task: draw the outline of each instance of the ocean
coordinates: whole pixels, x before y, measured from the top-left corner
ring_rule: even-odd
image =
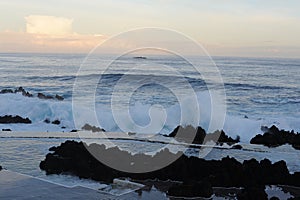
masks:
[[[27,91],[35,95],[40,92],[49,95],[59,94],[65,98],[63,102],[58,101],[24,97],[19,94],[0,94],[1,105],[0,110],[0,116],[9,115],[18,115],[32,119],[32,125],[10,124],[0,125],[0,129],[7,128],[16,131],[69,131],[80,127],[75,127],[72,110],[72,94],[77,95],[82,102],[87,102],[85,91],[91,91],[95,88],[95,95],[94,104],[99,126],[107,131],[117,132],[122,130],[114,119],[126,120],[129,116],[139,126],[147,126],[151,121],[148,110],[153,107],[153,118],[157,117],[156,123],[148,128],[148,132],[168,134],[180,123],[181,112],[178,98],[166,85],[175,89],[187,99],[185,104],[189,104],[190,91],[182,80],[187,81],[194,90],[198,100],[201,116],[200,125],[207,130],[210,118],[210,110],[206,108],[211,104],[208,88],[209,83],[193,70],[184,60],[177,57],[148,55],[147,59],[138,59],[128,56],[120,57],[112,63],[110,68],[104,72],[100,69],[104,59],[109,60],[111,56],[100,56],[91,61],[93,66],[78,73],[86,55],[50,54],[0,54],[0,76],[1,84],[0,89],[15,89],[21,86]],[[300,131],[300,74],[300,59],[263,58],[212,57],[213,61],[219,70],[224,84],[226,99],[226,117],[223,129],[231,136],[241,135],[241,140],[246,142],[260,131],[260,127],[274,124],[280,128],[290,130]],[[177,77],[164,68],[154,67],[157,65],[170,66],[183,77]],[[56,119],[61,121],[60,126],[43,123],[46,118],[52,121]],[[73,92],[75,82],[78,77],[85,82]],[[88,122],[89,111],[82,109],[80,116]],[[132,127],[127,127],[130,132],[144,132]],[[191,125],[195,120],[186,118],[183,125],[188,125],[190,119]],[[210,92],[218,91],[219,86],[211,86]],[[201,58],[191,58],[197,63],[202,64]],[[127,81],[120,82],[125,73]],[[127,94],[131,95],[129,100],[124,101]],[[165,113],[166,117],[161,120],[159,116]],[[96,86],[92,80],[100,79]],[[114,102],[114,113],[112,113],[112,98]],[[118,97],[113,99],[112,94]],[[132,87],[138,85],[138,89]]]
[[[0,116],[9,115],[18,115],[31,120],[33,124],[0,124],[0,129],[10,129],[14,131],[35,133],[34,137],[14,137],[14,133],[0,133],[1,148],[0,155],[0,163],[4,168],[63,184],[70,185],[82,184],[88,187],[99,187],[99,184],[92,181],[81,180],[68,176],[46,176],[38,167],[39,163],[45,156],[51,146],[56,146],[67,139],[54,134],[49,138],[43,137],[42,132],[63,132],[67,133],[74,129],[80,129],[84,123],[99,126],[109,132],[135,132],[143,134],[152,133],[168,134],[178,125],[196,124],[190,90],[192,88],[195,94],[200,110],[199,125],[207,130],[211,119],[211,97],[209,92],[217,93],[224,88],[225,94],[225,103],[226,111],[223,129],[228,135],[233,137],[240,136],[242,144],[247,151],[233,150],[213,150],[205,159],[220,159],[225,156],[232,156],[241,161],[252,158],[261,159],[268,158],[275,162],[282,159],[286,161],[290,171],[299,171],[299,154],[288,145],[272,149],[255,145],[249,145],[250,138],[261,132],[261,126],[270,126],[274,124],[281,129],[300,131],[300,59],[270,58],[211,57],[218,69],[223,81],[223,85],[215,85],[211,82],[202,78],[186,60],[177,57],[158,55],[148,55],[147,58],[130,56],[119,57],[110,64],[110,68],[104,71],[102,65],[114,57],[110,55],[100,56],[88,61],[91,67],[83,70],[86,55],[56,54],[0,54],[0,89],[15,89],[22,87],[34,97],[24,97],[20,93],[6,94],[0,94]],[[138,151],[149,146],[155,148],[155,144],[136,141],[120,141],[116,143],[124,149]],[[40,99],[36,97],[39,92],[48,95],[59,95],[64,97],[64,101]],[[201,58],[193,57],[189,58],[200,65],[206,65]],[[188,112],[183,121],[181,107],[188,108]],[[51,121],[59,120],[60,124],[45,123],[45,118]],[[95,96],[91,99],[85,94],[90,90]],[[91,113],[95,113],[97,123],[91,119]],[[93,105],[94,110],[86,109],[86,104]],[[198,153],[190,149],[187,153],[194,155]],[[74,99],[79,100],[81,105],[74,105]],[[214,109],[217,114],[223,110]],[[98,80],[96,86],[93,80]],[[160,141],[164,138],[158,136]],[[169,68],[175,69],[175,73]]]

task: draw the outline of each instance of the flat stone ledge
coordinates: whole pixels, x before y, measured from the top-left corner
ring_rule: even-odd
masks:
[[[17,200],[34,199],[52,200],[55,199],[70,199],[74,200],[78,199],[93,199],[97,200],[102,199],[121,199],[128,198],[131,194],[126,194],[128,195],[118,197],[111,195],[103,193],[87,188],[79,186],[75,187],[68,187],[41,180],[33,177],[13,172],[6,170],[2,170],[0,173],[0,199],[6,200],[11,199]],[[133,199],[135,199],[134,195],[132,194]]]

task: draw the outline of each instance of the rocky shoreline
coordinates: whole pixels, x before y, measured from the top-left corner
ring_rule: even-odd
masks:
[[[115,147],[106,149],[105,145],[100,145],[96,144],[86,145],[82,142],[66,141],[57,147],[53,147],[49,149],[52,153],[47,154],[45,160],[40,163],[40,168],[48,174],[57,174],[70,173],[81,178],[87,178],[102,182],[111,183],[114,178],[119,178],[123,177],[141,181],[146,180],[157,180],[164,181],[168,180],[177,181],[181,183],[168,187],[166,194],[173,196],[179,196],[194,197],[198,196],[205,197],[211,197],[213,187],[240,187],[245,188],[238,194],[234,194],[240,199],[245,199],[250,196],[259,199],[266,199],[266,194],[264,190],[266,185],[287,185],[300,187],[300,173],[296,172],[292,174],[288,170],[285,162],[281,161],[274,163],[267,159],[265,159],[259,162],[255,159],[245,160],[242,164],[233,158],[227,157],[217,160],[205,160],[200,158],[183,155],[174,162],[164,168],[152,172],[144,173],[131,173],[119,171],[108,166],[100,162],[91,155],[88,151],[97,152],[103,155],[112,156],[124,165],[128,165],[128,167],[135,167],[135,163],[142,159],[146,168],[160,158],[173,157],[179,156],[166,150],[160,152],[153,156],[141,154],[132,155]]]

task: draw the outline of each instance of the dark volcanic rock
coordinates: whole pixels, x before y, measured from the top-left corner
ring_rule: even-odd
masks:
[[[4,89],[0,91],[0,94],[11,93],[22,93],[23,96],[29,97],[33,97],[34,95],[25,90],[23,87],[19,87],[19,88],[14,90],[10,89]],[[57,94],[55,96],[47,95],[46,95],[42,93],[38,93],[37,96],[38,98],[43,99],[55,99],[60,101],[64,100],[64,97]]]
[[[82,130],[85,130],[95,132],[105,132],[105,130],[101,128],[94,126],[88,125],[90,124],[85,124],[82,128]]]
[[[28,118],[23,118],[17,115],[16,116],[6,115],[4,116],[0,116],[0,123],[3,124],[16,123],[20,123],[31,124],[31,120]]]
[[[136,59],[147,59],[147,57],[141,56],[136,56],[132,58]]]
[[[62,101],[65,99],[61,96],[56,94],[55,97],[57,100]]]
[[[242,191],[237,197],[238,200],[268,200],[268,196],[266,192],[265,191],[265,186],[255,186],[253,187],[248,187],[242,190]]]
[[[0,94],[13,93],[14,93],[13,90],[9,89],[2,89],[0,92]]]
[[[236,149],[240,150],[244,148],[240,145],[238,144],[234,145],[230,148],[232,149]]]
[[[38,93],[37,97],[41,99],[54,99],[54,97],[49,95],[45,95],[42,93]]]
[[[209,141],[213,141],[218,144],[221,144],[226,143],[230,145],[237,143],[240,141],[239,137],[238,135],[236,139],[232,139],[231,137],[227,136],[223,130],[219,131],[215,131],[214,133],[207,134],[203,128],[199,126],[200,127],[194,128],[194,127],[189,125],[190,126],[183,127],[181,126],[177,126],[167,137],[175,137],[176,139],[191,143],[198,144],[204,144]]]
[[[0,172],[2,170],[2,166],[0,166]]]
[[[162,151],[153,156],[141,154],[137,154],[133,155],[125,151],[122,151],[116,147],[106,149],[105,145],[91,144],[87,146],[83,142],[67,141],[59,146],[50,148],[52,153],[47,154],[45,160],[40,163],[40,168],[48,174],[52,174],[71,173],[82,178],[90,178],[97,181],[112,182],[114,178],[128,177],[134,180],[152,180],[157,179],[163,181],[169,180],[176,181],[181,181],[184,183],[178,186],[182,191],[176,191],[176,187],[169,190],[169,195],[181,195],[192,196],[196,195],[206,196],[210,196],[210,187],[244,187],[245,189],[239,198],[245,198],[249,194],[264,198],[264,194],[261,189],[266,185],[283,185],[300,186],[300,173],[290,174],[284,161],[273,163],[266,159],[259,162],[255,159],[247,160],[242,163],[233,158],[226,157],[221,160],[205,160],[201,158],[182,156],[168,166],[158,170],[146,173],[132,173],[119,171],[108,166],[100,162],[89,153],[92,152],[97,152],[97,154],[109,159],[113,159],[125,166],[133,168],[142,166],[146,169],[153,166],[154,163],[166,158],[177,158],[177,155],[172,153],[167,150]],[[204,188],[199,189],[200,185]]]
[[[300,148],[300,133],[294,133],[294,131],[290,131],[280,130],[275,126],[273,124],[273,126],[269,128],[267,127],[262,127],[261,130],[265,132],[264,133],[263,135],[259,134],[252,138],[250,142],[252,144],[261,144],[270,147],[275,147],[280,146],[284,144],[289,144],[293,146],[294,148],[299,150]]]
[[[46,123],[50,123],[50,119],[47,118],[43,121]]]
[[[2,129],[2,131],[11,131],[11,129]]]
[[[55,96],[47,95],[46,95],[42,93],[38,93],[37,97],[41,99],[47,99],[45,100],[50,99],[55,99],[61,101],[63,101],[65,99],[61,96],[56,94]]]
[[[188,183],[184,183],[170,187],[167,192],[167,194],[171,196],[184,197],[203,197],[208,198],[212,196],[213,194],[213,189],[210,183],[208,182],[192,182]]]
[[[57,120],[52,121],[52,124],[59,125],[61,122],[60,121],[56,119]]]
[[[33,95],[27,91],[22,87],[20,87],[13,92],[18,93],[18,92],[22,93],[23,96],[29,97],[33,97]]]

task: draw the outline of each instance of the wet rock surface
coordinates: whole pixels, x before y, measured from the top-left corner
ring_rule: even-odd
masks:
[[[167,188],[167,194],[174,196],[184,196],[193,197],[197,196],[208,197],[211,195],[212,187],[241,187],[245,189],[239,195],[239,199],[247,199],[246,197],[250,195],[258,199],[265,199],[265,194],[264,189],[265,185],[281,185],[300,186],[300,173],[298,172],[291,174],[288,170],[285,162],[281,161],[273,163],[269,160],[265,159],[260,162],[254,159],[247,160],[242,163],[233,158],[227,157],[217,160],[205,160],[200,158],[183,155],[174,162],[163,168],[155,171],[144,173],[132,173],[119,171],[108,166],[98,161],[89,151],[98,153],[105,157],[117,160],[118,162],[133,168],[141,161],[146,168],[161,159],[179,156],[166,150],[160,152],[153,156],[141,154],[132,155],[115,147],[106,149],[105,145],[91,144],[86,146],[83,142],[67,141],[57,147],[53,147],[49,149],[52,153],[47,154],[45,160],[40,163],[40,168],[48,174],[55,174],[70,173],[83,178],[89,178],[98,181],[110,183],[116,178],[126,177],[135,180],[158,180],[165,181],[169,180],[182,182],[180,184]]]
[[[99,127],[88,125],[90,124],[85,124],[82,128],[82,130],[85,130],[95,132],[105,132],[105,130]]]
[[[184,127],[182,126],[178,126],[166,137],[173,137],[179,140],[190,143],[197,144],[204,144],[207,142],[212,141],[216,143],[221,145],[224,143],[231,145],[239,142],[240,140],[239,136],[238,135],[236,139],[230,138],[232,137],[227,136],[223,130],[219,131],[219,130],[212,133],[207,134],[205,130],[201,127],[200,126],[196,128],[189,126]]]
[[[24,87],[20,87],[14,90],[10,89],[2,89],[0,92],[0,94],[15,93],[20,93],[24,96],[29,97],[34,97],[35,95],[30,93],[23,88]],[[41,99],[50,99],[62,101],[65,98],[57,94],[53,96],[49,95],[46,95],[42,93],[39,93],[35,96]]]
[[[17,115],[15,116],[10,115],[6,115],[4,116],[0,116],[0,124],[4,124],[19,123],[30,124],[32,123],[30,119],[28,118],[23,118]]]
[[[293,146],[294,149],[300,150],[300,133],[295,133],[293,130],[291,131],[280,130],[275,126],[274,125],[269,128],[267,127],[261,127],[261,130],[265,132],[264,133],[263,135],[259,134],[252,138],[250,142],[252,144],[259,144],[264,145],[270,147],[275,147],[280,146],[285,144],[289,144]]]

